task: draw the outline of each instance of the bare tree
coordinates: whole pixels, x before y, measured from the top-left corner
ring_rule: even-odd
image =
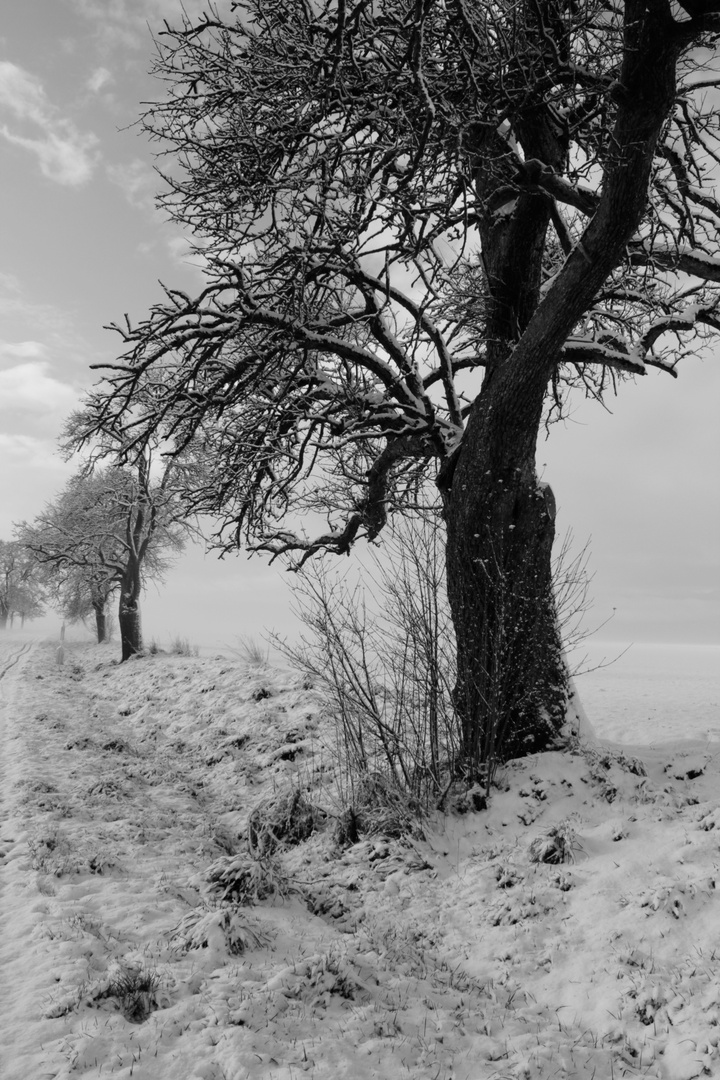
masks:
[[[106,604],[112,593],[119,593],[119,621],[123,661],[142,651],[140,599],[145,580],[162,577],[174,554],[183,548],[188,527],[173,484],[178,472],[175,461],[165,463],[160,478],[152,479],[152,455],[147,451],[136,459],[132,467],[113,466],[88,473],[82,472],[71,479],[62,493],[31,524],[23,523],[17,529],[20,543],[33,554],[38,563],[53,566],[59,578],[60,593],[71,613],[80,614],[89,604],[95,615],[98,641],[104,641],[106,634]]]
[[[563,724],[566,682],[550,576],[555,510],[552,491],[536,477],[536,442],[544,420],[562,415],[569,390],[599,397],[623,378],[655,367],[675,377],[678,358],[717,330],[720,271],[716,46],[720,29],[720,2],[653,0],[390,0],[287,4],[286,0],[240,0],[226,19],[216,9],[158,35],[157,73],[169,93],[145,112],[143,126],[160,144],[167,187],[160,204],[193,234],[207,266],[207,286],[194,298],[171,288],[142,321],[118,326],[127,350],[91,398],[85,431],[114,430],[127,446],[141,447],[158,432],[179,452],[191,444],[209,463],[205,481],[191,492],[194,508],[220,517],[219,545],[240,544],[302,561],[317,551],[347,552],[359,537],[376,538],[392,512],[413,510],[424,478],[433,476],[442,494],[446,524],[448,589],[457,641],[456,705],[462,722],[462,759],[472,775],[488,753],[505,756],[546,747]],[[501,719],[500,742],[487,736]]]
[[[12,626],[15,615],[20,615],[23,626],[27,618],[31,619],[42,615],[45,596],[45,576],[35,561],[21,544],[11,541],[0,541],[0,629],[6,629],[9,620]]]
[[[110,601],[117,590],[117,583],[112,577],[108,577],[107,568],[100,566],[94,569],[89,566],[73,566],[65,565],[56,567],[52,579],[54,587],[56,603],[64,619],[71,624],[93,619],[98,643],[103,643],[109,640],[108,618]]]

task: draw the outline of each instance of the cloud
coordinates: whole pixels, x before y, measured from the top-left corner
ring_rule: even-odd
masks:
[[[58,455],[54,439],[21,433],[11,434],[0,432],[0,458],[4,465],[0,473],[0,537],[11,539],[13,528],[13,523],[25,519],[32,519],[41,509],[44,503],[52,499],[69,477],[75,467],[64,462]]]
[[[91,92],[96,94],[109,84],[115,81],[111,72],[105,67],[100,66],[94,70],[87,82],[87,87]]]
[[[97,136],[79,131],[72,121],[62,116],[57,108],[49,100],[39,79],[22,68],[8,61],[0,61],[0,112],[11,118],[11,123],[0,123],[0,135],[10,143],[28,151],[37,157],[43,175],[56,182],[71,186],[81,186],[91,178],[99,157]]]
[[[0,341],[0,358],[7,357],[25,359],[34,359],[43,356],[46,352],[46,346],[40,342],[30,340],[13,343]]]
[[[0,455],[5,463],[5,467],[3,471],[3,481],[7,481],[7,464],[20,464],[47,469],[51,469],[54,473],[66,471],[66,467],[57,454],[54,441],[23,434],[10,434],[0,433]]]
[[[155,197],[159,182],[157,175],[151,167],[144,161],[136,158],[132,163],[107,166],[107,173],[110,180],[122,189],[128,201],[132,206],[147,211],[155,211]]]
[[[146,49],[150,40],[149,25],[151,29],[162,29],[162,23],[166,18],[171,25],[179,25],[184,11],[192,20],[208,9],[206,0],[186,0],[181,6],[178,0],[116,0],[110,5],[107,0],[70,0],[76,11],[95,26],[98,40],[106,49],[125,48]]]
[[[44,361],[31,361],[0,371],[0,411],[5,412],[66,413],[77,405],[78,395],[71,387],[48,375],[49,364]]]
[[[98,342],[89,340],[83,333],[72,310],[30,299],[31,285],[26,289],[23,282],[15,276],[0,274],[0,367],[14,367],[20,361],[44,360],[49,358],[62,363],[64,381],[79,385],[90,380],[88,365],[98,360]],[[6,428],[10,418],[5,414],[3,419]]]
[[[183,234],[167,237],[165,244],[167,252],[175,264],[185,270],[189,269],[203,273],[208,269],[208,263],[202,252],[196,249],[202,246],[202,238],[193,237]]]
[[[21,340],[29,332],[41,335],[56,350],[77,351],[80,346],[77,336],[73,331],[72,319],[67,312],[58,307],[29,299],[21,281],[13,275],[0,273],[0,316],[5,333],[17,335]],[[18,343],[4,342],[5,349],[17,347]],[[19,345],[24,344],[20,339]],[[20,353],[7,355],[21,355]]]

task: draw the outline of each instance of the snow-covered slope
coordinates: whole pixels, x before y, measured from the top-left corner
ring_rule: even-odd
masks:
[[[413,837],[368,836],[343,849],[333,839],[340,806],[332,792],[336,741],[321,698],[299,674],[231,661],[159,655],[117,666],[109,649],[71,644],[60,668],[50,644],[29,647],[4,643],[0,668],[0,726],[3,796],[0,812],[0,903],[2,910],[0,1063],[3,1080],[114,1076],[139,1080],[212,1080],[403,1077],[421,1080],[640,1076],[679,1079],[720,1074],[720,918],[716,887],[720,863],[720,750],[700,741],[632,751],[596,743],[511,763],[503,769],[489,811],[439,817]],[[309,838],[274,850],[279,809],[304,802]]]

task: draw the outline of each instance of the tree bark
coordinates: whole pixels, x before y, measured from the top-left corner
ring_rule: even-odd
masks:
[[[461,762],[468,779],[489,782],[496,761],[547,748],[556,738],[565,718],[567,680],[553,594],[551,562],[556,504],[549,488],[538,484],[535,468],[536,445],[547,387],[558,354],[547,351],[545,363],[518,375],[517,346],[539,306],[544,252],[552,213],[552,199],[537,191],[520,194],[511,217],[481,212],[479,226],[488,294],[485,329],[487,368],[481,391],[472,407],[458,457],[440,478],[447,528],[447,571],[448,593],[456,635],[458,668],[455,701],[462,732]],[[496,131],[484,128],[474,132],[475,185],[481,207],[486,206],[493,190],[512,179],[518,163]],[[538,110],[522,134],[529,153],[554,169],[562,169],[568,148],[548,115]]]
[[[121,639],[121,663],[141,653],[143,649],[139,600],[141,589],[140,566],[138,561],[134,558],[129,560],[121,585],[119,607],[119,624]]]
[[[107,616],[104,601],[102,604],[98,603],[93,603],[93,607],[95,616],[97,639],[98,644],[104,643],[107,639]]]
[[[550,488],[537,482],[535,470],[535,448],[545,384],[540,380],[533,395],[526,386],[525,401],[503,406],[502,379],[488,380],[471,414],[461,452],[445,495],[448,594],[457,638],[458,670],[455,698],[462,734],[461,760],[468,779],[490,778],[495,762],[548,748],[556,739],[566,717],[567,679],[553,593],[551,557],[554,536],[555,502]]]

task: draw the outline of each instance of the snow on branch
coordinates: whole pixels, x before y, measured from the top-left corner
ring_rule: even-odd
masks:
[[[614,344],[604,343],[599,340],[570,338],[562,351],[562,362],[576,364],[596,364],[640,375],[646,375],[646,367],[644,362],[623,349]]]
[[[562,362],[577,364],[597,364],[640,375],[646,374],[647,366],[655,367],[677,377],[676,360],[672,361],[653,353],[653,348],[662,336],[668,333],[679,334],[695,330],[699,326],[706,326],[720,331],[720,314],[718,310],[719,300],[708,304],[698,303],[689,305],[685,308],[654,319],[632,348],[622,339],[606,334],[594,339],[570,338],[562,352]]]
[[[671,332],[679,333],[691,331],[699,324],[708,326],[716,330],[720,329],[720,314],[717,313],[717,302],[710,305],[696,304],[688,306],[685,310],[657,319],[646,332],[637,347],[637,351],[648,355],[658,339],[666,333]],[[656,366],[661,367],[675,375],[674,366],[655,361]]]
[[[629,250],[629,261],[635,265],[654,265],[664,269],[681,272],[708,282],[720,282],[720,257],[697,248],[677,247],[658,245],[647,243],[632,245]]]

